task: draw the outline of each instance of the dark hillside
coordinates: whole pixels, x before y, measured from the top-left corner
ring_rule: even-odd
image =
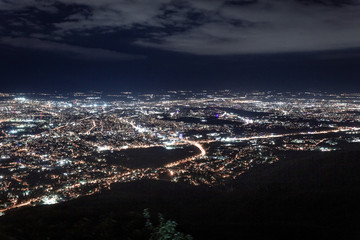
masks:
[[[210,189],[206,187],[197,187],[161,181],[145,181],[122,184],[114,184],[111,191],[52,206],[42,206],[16,210],[0,218],[0,231],[5,235],[1,239],[114,239],[147,239],[141,210],[148,207],[152,213],[162,212],[167,219],[172,219],[179,223],[178,230],[190,234],[196,239],[323,239],[334,237],[341,239],[360,239],[360,227],[360,163],[359,152],[322,153],[312,157],[302,156],[297,159],[285,160],[269,166],[261,166],[253,169],[222,189]]]

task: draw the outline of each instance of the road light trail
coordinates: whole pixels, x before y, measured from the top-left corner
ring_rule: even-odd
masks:
[[[200,150],[200,153],[194,156],[183,159],[169,164],[165,165],[165,168],[169,168],[174,167],[180,164],[187,162],[192,161],[200,157],[202,157],[206,156],[207,153],[203,146],[200,143],[193,141],[186,140],[185,143],[187,143],[196,147]]]
[[[318,131],[310,132],[289,133],[287,134],[274,134],[258,136],[254,136],[237,138],[229,138],[221,140],[221,141],[226,142],[245,141],[258,139],[279,138],[290,136],[307,135],[318,135],[325,134],[342,132],[355,131],[359,131],[360,129],[360,128],[354,127],[346,127],[348,128],[343,127],[339,127],[339,128],[331,130]]]
[[[96,128],[97,125],[96,124],[95,120],[92,120],[92,122],[93,126],[84,134],[89,135],[94,128]]]

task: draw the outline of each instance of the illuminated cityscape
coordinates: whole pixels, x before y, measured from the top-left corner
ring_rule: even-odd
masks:
[[[356,240],[360,239],[360,59],[360,0],[0,0],[0,240],[176,240],[335,239]]]
[[[340,151],[344,149],[358,148],[360,143],[360,94],[333,94],[317,92],[259,92],[239,93],[228,90],[220,91],[204,91],[199,92],[187,91],[167,91],[162,93],[146,94],[127,92],[110,95],[99,92],[64,94],[18,94],[2,93],[0,103],[0,211],[2,216],[8,210],[25,206],[52,204],[96,193],[109,188],[112,183],[151,179],[179,182],[194,185],[221,186],[238,177],[253,166],[264,164],[271,164],[295,152],[319,152]]]

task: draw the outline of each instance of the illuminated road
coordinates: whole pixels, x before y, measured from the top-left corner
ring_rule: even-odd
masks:
[[[230,138],[222,140],[222,141],[226,142],[247,141],[257,139],[263,139],[280,138],[289,136],[306,135],[317,135],[333,133],[352,131],[359,131],[360,129],[360,128],[353,127],[350,127],[346,128],[339,128],[331,130],[324,131],[308,132],[292,133],[286,134],[282,134],[274,135],[274,134],[259,136],[254,136],[238,138]],[[206,156],[206,151],[203,146],[199,142],[191,141],[185,141],[188,143],[198,148],[201,152],[201,153],[193,157],[185,159],[172,163],[166,165],[165,167],[168,168],[174,167],[182,163],[194,160],[200,157]],[[206,141],[201,141],[201,143],[205,143],[218,142],[217,140],[204,140]]]
[[[206,151],[200,143],[193,141],[185,141],[192,145],[198,148],[201,152],[200,156],[206,156]]]
[[[238,138],[234,137],[235,138],[227,138],[220,141],[228,142],[245,141],[257,139],[280,138],[289,136],[308,135],[318,135],[325,134],[342,132],[353,131],[359,131],[360,129],[360,128],[352,127],[339,127],[339,128],[331,130],[318,131],[310,132],[289,133],[287,134],[273,134],[258,136],[254,136]]]
[[[186,140],[185,143],[192,145],[196,147],[200,150],[200,154],[198,154],[194,156],[190,157],[165,165],[166,168],[169,168],[174,167],[180,164],[190,161],[192,161],[200,157],[203,157],[207,155],[206,151],[203,146],[199,143],[194,141],[190,141]]]
[[[94,128],[96,128],[97,125],[96,124],[95,120],[92,120],[92,122],[93,126],[84,134],[89,135]]]
[[[28,201],[14,205],[4,209],[0,209],[0,212],[4,213],[5,212],[9,210],[18,208],[26,206],[33,205],[31,204],[35,201],[39,201],[42,197],[37,197],[39,198],[32,199]]]

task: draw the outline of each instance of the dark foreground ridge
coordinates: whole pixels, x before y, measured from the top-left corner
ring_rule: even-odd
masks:
[[[360,163],[359,152],[340,152],[319,155],[315,157],[280,161],[272,165],[255,168],[242,176],[231,184],[221,189],[212,189],[202,186],[198,187],[161,181],[143,181],[112,185],[112,189],[103,193],[51,206],[42,206],[15,210],[0,218],[0,239],[39,239],[148,239],[145,227],[145,220],[141,212],[148,207],[153,216],[161,212],[166,219],[171,219],[177,222],[179,231],[192,235],[194,239],[324,239],[332,237],[339,239],[360,239]]]

